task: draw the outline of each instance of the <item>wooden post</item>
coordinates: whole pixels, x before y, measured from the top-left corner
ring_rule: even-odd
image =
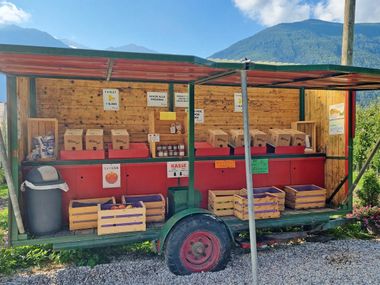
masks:
[[[343,26],[342,47],[342,53],[341,64],[344,65],[352,65],[353,60],[353,50],[354,34],[355,12],[356,0],[345,0],[344,22]]]

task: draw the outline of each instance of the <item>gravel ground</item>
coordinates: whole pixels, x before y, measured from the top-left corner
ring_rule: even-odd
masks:
[[[380,284],[380,240],[337,240],[324,243],[304,243],[300,245],[284,246],[263,250],[258,253],[259,266],[258,271],[260,284]],[[235,251],[228,266],[224,271],[209,273],[201,273],[188,276],[175,276],[169,272],[162,257],[156,256],[150,257],[143,255],[126,255],[108,264],[96,266],[92,269],[88,267],[69,267],[42,272],[20,273],[11,277],[0,279],[0,284],[65,284],[69,285],[80,284],[214,284],[250,284],[250,255]]]

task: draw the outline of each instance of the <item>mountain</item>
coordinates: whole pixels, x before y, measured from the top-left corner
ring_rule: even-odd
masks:
[[[210,58],[229,59],[241,59],[246,57],[254,61],[269,61],[293,63],[306,64],[340,64],[342,35],[343,25],[339,23],[335,23],[317,20],[306,20],[306,21],[291,23],[284,23],[266,29],[252,36],[237,42],[229,47],[210,56]],[[372,24],[355,24],[354,50],[353,61],[355,66],[380,68],[380,23]],[[365,105],[377,95],[373,92],[361,92],[358,96],[359,103]]]
[[[92,49],[86,46],[76,42],[68,39],[60,38],[59,40],[69,47],[71,48],[78,49]]]
[[[134,44],[127,44],[129,45],[125,45],[117,47],[110,47],[106,49],[112,51],[130,52],[150,53],[157,53],[157,51],[152,50],[145,47]]]
[[[30,28],[25,28],[19,27],[15,25],[0,25],[0,43],[3,44],[28,45],[41,46],[56,47],[67,48],[68,46],[61,41],[55,38],[49,34],[45,32],[36,29]]]

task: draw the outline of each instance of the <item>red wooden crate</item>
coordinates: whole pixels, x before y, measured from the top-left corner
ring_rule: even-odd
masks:
[[[267,151],[268,153],[283,154],[304,154],[305,152],[305,146],[274,146],[270,144],[267,144]]]
[[[260,147],[251,147],[251,155],[255,155],[266,154],[267,152],[267,148],[264,146]],[[232,148],[233,150],[233,154],[236,155],[243,155],[245,154],[245,150],[244,146],[240,146],[242,147],[236,147]]]
[[[109,144],[108,158],[112,159],[115,158],[121,158],[119,159],[126,158],[148,158],[149,156],[149,149],[146,143],[130,143],[129,149],[124,149],[122,150],[118,149],[116,150],[112,149],[112,144]]]
[[[105,151],[103,150],[61,150],[60,153],[60,159],[63,160],[85,160],[90,159],[88,160],[95,159],[105,159]]]
[[[227,156],[230,154],[230,150],[229,147],[214,147],[210,144],[207,142],[195,142],[195,154],[197,157],[208,156]]]

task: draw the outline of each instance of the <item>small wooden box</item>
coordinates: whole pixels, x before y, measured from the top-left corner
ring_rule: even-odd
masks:
[[[281,129],[269,129],[270,139],[270,143],[274,146],[290,146],[291,139],[291,135],[287,132]]]
[[[285,203],[287,207],[294,209],[322,208],[325,207],[326,195],[326,189],[320,187],[315,185],[297,185],[295,186],[285,186],[284,190],[286,193]]]
[[[139,201],[134,203],[128,203],[127,206],[130,205],[134,208],[116,209],[112,210],[110,205],[98,205],[98,222],[97,229],[98,235],[112,234],[117,233],[131,232],[142,231],[146,231],[146,209],[143,202]]]
[[[229,132],[229,144],[234,147],[239,147],[244,146],[244,131],[240,129],[230,129]]]
[[[54,135],[54,157],[50,158],[43,158],[40,160],[53,160],[57,157],[58,153],[58,120],[54,118],[29,118],[27,122],[28,144],[28,154],[30,154],[32,150],[33,144],[33,138],[36,137],[41,136]]]
[[[64,135],[64,150],[83,150],[83,129],[66,129]]]
[[[112,147],[114,150],[118,150],[129,149],[130,138],[129,135],[128,131],[124,129],[112,129],[111,131]]]
[[[317,152],[317,133],[316,122],[314,121],[299,121],[295,122],[291,122],[291,128],[294,129],[304,132],[308,137],[308,141],[311,145],[306,145],[306,151],[313,152]]]
[[[214,147],[228,147],[228,134],[222,130],[218,129],[209,129],[208,132],[208,143],[209,143]]]
[[[82,199],[78,200],[71,200],[69,206],[69,228],[72,232],[72,230],[79,230],[84,229],[97,228],[98,212],[98,204],[103,204],[109,202],[114,205],[116,202],[114,197],[107,197],[105,198]]]
[[[264,194],[260,194],[254,195],[254,201],[255,219],[259,219],[278,218],[280,217],[280,213],[278,203],[278,199],[276,196],[266,193]],[[248,207],[248,199],[246,195],[234,194],[234,215],[238,218],[242,220],[249,220]]]
[[[305,146],[305,144],[306,134],[300,131],[292,129],[286,129],[283,131],[288,131],[291,136],[291,146]]]
[[[261,131],[257,129],[252,129],[250,130],[251,140],[251,145],[255,147],[265,147],[268,141],[268,135],[264,132]]]
[[[209,190],[208,193],[208,209],[213,213],[218,216],[232,216],[234,213],[234,194],[240,194],[242,190]]]
[[[161,194],[150,194],[148,195],[123,195],[122,198],[122,203],[125,204],[141,201],[143,202],[146,208],[146,222],[164,222],[165,220],[166,205],[165,201],[165,197]]]
[[[255,195],[258,194],[263,194],[267,193],[273,195],[277,197],[279,206],[279,211],[284,211],[285,209],[285,192],[282,190],[276,187],[272,186],[273,187],[267,187],[253,188],[253,191]]]
[[[85,138],[86,144],[86,150],[103,150],[103,129],[87,129]]]

